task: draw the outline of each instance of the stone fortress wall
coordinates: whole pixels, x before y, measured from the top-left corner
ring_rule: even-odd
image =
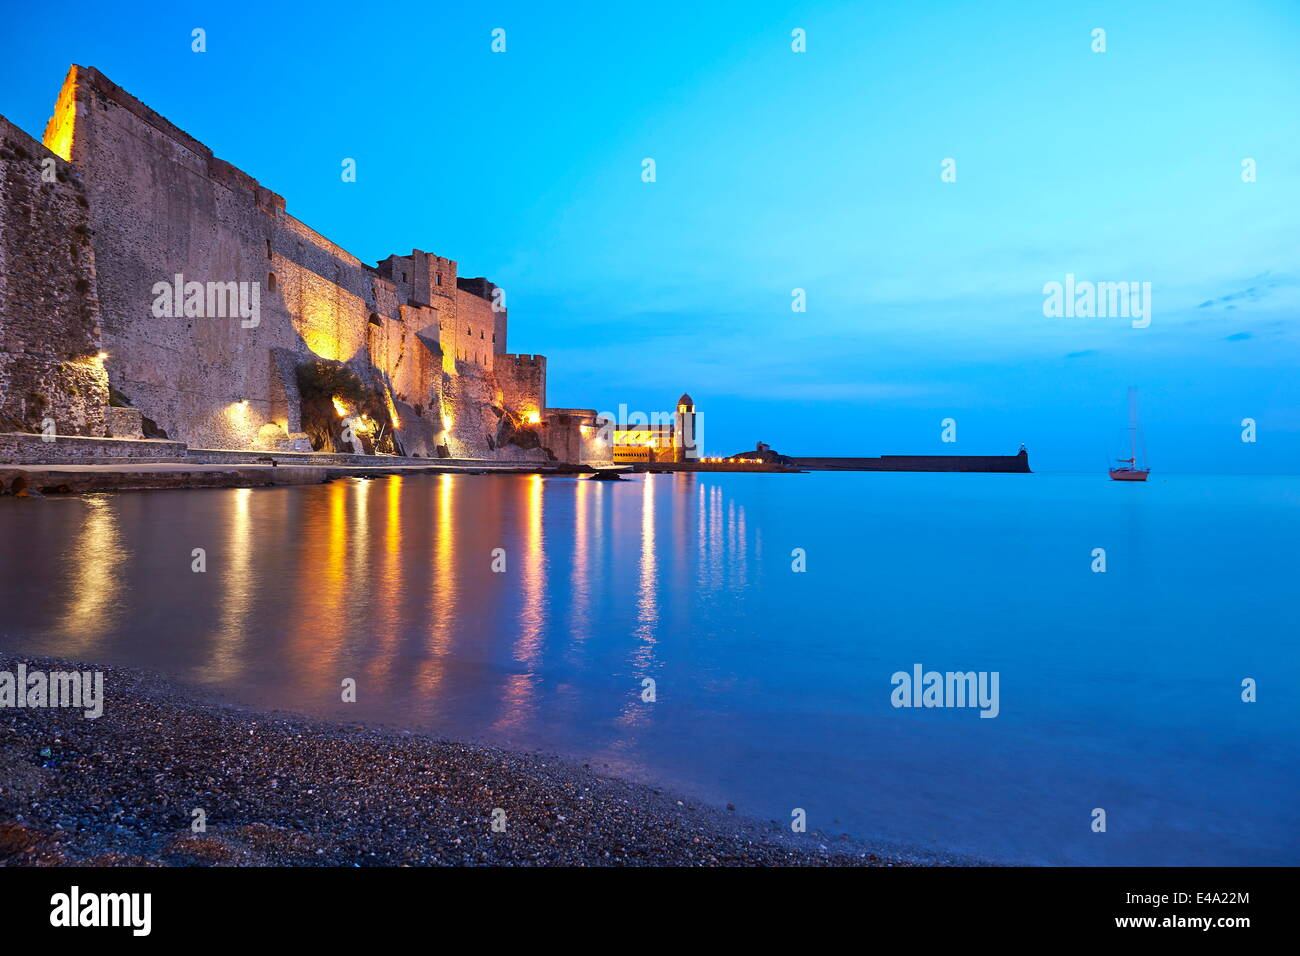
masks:
[[[529,460],[548,457],[540,442],[519,441],[519,423],[534,423],[541,443],[547,434],[546,358],[507,353],[507,312],[492,306],[496,287],[485,279],[458,277],[456,261],[416,250],[370,267],[286,212],[285,201],[92,69],[75,66],[70,69],[44,137],[69,179],[36,199],[52,208],[27,213],[44,225],[24,228],[31,244],[58,246],[65,261],[45,260],[62,284],[48,292],[50,307],[39,313],[14,312],[5,299],[3,334],[22,336],[10,315],[56,317],[66,351],[88,370],[58,373],[77,382],[85,407],[73,416],[84,433],[101,434],[106,383],[168,436],[198,449],[304,449],[296,369],[319,358],[343,363],[384,392],[407,455]],[[257,324],[236,315],[156,315],[157,284],[175,284],[257,283]],[[575,449],[572,435],[559,436],[572,417],[555,422],[558,448]],[[13,365],[13,348],[0,344],[0,377]],[[594,444],[577,442],[578,454],[608,459]],[[1,213],[8,218],[23,213],[6,192]],[[78,277],[90,283],[89,296],[64,287]],[[14,176],[11,160],[1,157],[5,177]],[[12,261],[14,252],[4,245],[0,254]],[[5,407],[17,401],[6,387]],[[106,359],[86,361],[103,350]]]
[[[44,432],[102,436],[109,397],[106,371],[100,358],[100,315],[86,190],[75,169],[0,116],[0,432]]]

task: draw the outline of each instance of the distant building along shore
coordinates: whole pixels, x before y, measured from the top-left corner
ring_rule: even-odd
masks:
[[[694,401],[689,394],[682,394],[677,403],[671,423],[652,422],[642,425],[629,422],[609,424],[613,429],[613,462],[620,463],[690,462],[700,459],[698,415]]]

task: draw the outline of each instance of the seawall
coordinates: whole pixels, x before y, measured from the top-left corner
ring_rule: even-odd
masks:
[[[1027,452],[1022,449],[1018,454],[1006,456],[933,455],[890,455],[858,458],[844,457],[798,457],[793,460],[801,468],[811,471],[878,471],[901,472],[954,472],[1031,473]]]

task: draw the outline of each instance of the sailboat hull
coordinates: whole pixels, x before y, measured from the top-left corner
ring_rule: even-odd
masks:
[[[1146,481],[1149,474],[1148,470],[1111,469],[1109,472],[1110,478],[1117,481]]]

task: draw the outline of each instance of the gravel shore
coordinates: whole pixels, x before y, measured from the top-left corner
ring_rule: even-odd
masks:
[[[425,865],[930,865],[970,861],[888,855],[812,832],[796,835],[644,786],[613,779],[559,759],[441,741],[400,731],[330,724],[293,715],[254,713],[136,671],[0,655],[0,671],[15,672],[20,661],[35,670],[102,670],[107,704],[99,719],[85,719],[80,710],[0,708],[0,865],[272,865],[381,866]],[[206,814],[206,833],[191,832],[192,810]],[[497,807],[505,811],[505,832],[493,832],[492,816]]]

